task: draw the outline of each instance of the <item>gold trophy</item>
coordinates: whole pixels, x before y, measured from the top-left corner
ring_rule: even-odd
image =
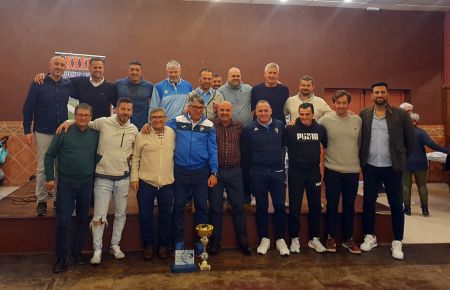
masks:
[[[201,255],[201,257],[203,261],[199,263],[199,267],[201,271],[207,270],[211,270],[211,265],[209,265],[207,261],[208,257],[206,250],[207,245],[209,240],[208,238],[213,232],[214,227],[212,225],[208,224],[198,224],[195,228],[197,233],[201,238],[200,240],[203,246],[203,252]]]

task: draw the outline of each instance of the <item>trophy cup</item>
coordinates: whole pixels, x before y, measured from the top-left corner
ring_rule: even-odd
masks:
[[[195,228],[197,232],[197,233],[201,238],[200,240],[203,246],[203,252],[201,255],[201,257],[203,261],[199,263],[199,267],[201,271],[207,270],[211,270],[211,265],[209,265],[207,261],[208,257],[206,250],[207,245],[209,240],[208,241],[208,237],[212,234],[214,228],[212,225],[208,224],[198,224]]]

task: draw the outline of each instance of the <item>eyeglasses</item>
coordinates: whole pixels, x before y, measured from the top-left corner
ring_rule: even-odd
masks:
[[[204,110],[204,106],[198,106],[190,105],[190,107],[196,110]]]
[[[93,116],[90,114],[81,114],[78,113],[74,115],[81,118],[87,118]]]
[[[151,116],[151,119],[156,120],[161,120],[166,118],[166,116]]]

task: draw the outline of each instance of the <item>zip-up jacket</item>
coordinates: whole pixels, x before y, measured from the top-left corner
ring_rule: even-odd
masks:
[[[174,118],[182,114],[183,112],[186,96],[186,95],[192,91],[192,85],[188,82],[182,79],[176,84],[169,81],[169,79],[165,79],[155,85],[153,89],[152,98],[150,102],[150,106],[149,113],[155,108],[160,107],[164,109],[167,115],[169,120]]]
[[[168,126],[175,130],[176,135],[175,158],[175,165],[187,170],[196,170],[209,165],[211,173],[218,173],[218,167],[217,146],[216,137],[216,132],[211,121],[202,116],[199,122],[194,126],[190,118],[189,114],[186,113],[168,121],[167,126]]]

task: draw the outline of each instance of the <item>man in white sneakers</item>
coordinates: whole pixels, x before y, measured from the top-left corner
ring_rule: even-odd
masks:
[[[364,251],[368,251],[377,246],[377,240],[374,234],[375,220],[375,207],[379,185],[382,181],[385,186],[390,208],[394,238],[391,249],[392,255],[395,259],[403,259],[402,242],[404,231],[404,219],[402,193],[402,172],[405,168],[405,163],[408,155],[413,152],[416,142],[416,137],[412,121],[408,113],[402,109],[390,106],[388,100],[388,87],[386,83],[381,82],[372,84],[372,99],[375,105],[359,112],[362,122],[360,156],[360,161],[364,177],[363,222],[363,228],[365,235],[364,241],[359,248]]]
[[[319,238],[320,230],[321,204],[321,179],[320,166],[321,146],[326,148],[328,143],[326,129],[314,120],[314,106],[310,103],[302,103],[298,109],[299,116],[292,125],[287,126],[284,139],[289,152],[289,169],[288,176],[289,198],[289,233],[291,240],[290,251],[294,253],[300,253],[299,233],[300,229],[300,214],[304,191],[306,190],[309,211],[308,215],[309,233],[309,241],[308,246],[317,252],[322,253],[326,251]]]
[[[117,259],[122,259],[126,256],[121,250],[119,245],[126,220],[126,212],[128,195],[129,189],[130,161],[136,136],[138,132],[137,127],[129,122],[133,111],[133,106],[131,98],[119,98],[116,109],[116,113],[109,117],[102,117],[90,122],[89,127],[95,130],[99,131],[99,141],[97,152],[99,160],[96,166],[94,188],[94,211],[92,221],[90,225],[93,236],[93,243],[94,253],[90,261],[92,265],[101,264],[103,242],[102,238],[107,220],[108,209],[111,198],[113,198],[115,211],[113,229],[111,241],[110,252]],[[73,124],[73,121],[66,121],[60,127],[68,128],[69,124]]]
[[[244,129],[242,137],[242,147],[245,152],[245,160],[249,165],[249,173],[254,194],[256,198],[256,219],[258,235],[261,239],[261,243],[257,249],[257,253],[265,255],[270,247],[270,241],[268,231],[268,223],[269,219],[268,206],[268,192],[270,192],[274,209],[274,219],[273,228],[276,241],[276,247],[281,256],[289,256],[290,252],[284,239],[285,235],[286,212],[285,209],[285,180],[283,151],[283,141],[284,125],[282,121],[276,119],[272,119],[272,110],[270,104],[265,100],[261,100],[256,103],[255,112],[257,119]]]

